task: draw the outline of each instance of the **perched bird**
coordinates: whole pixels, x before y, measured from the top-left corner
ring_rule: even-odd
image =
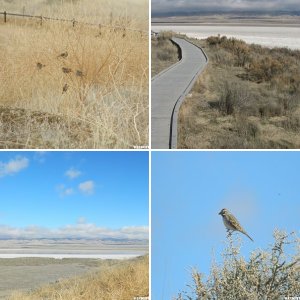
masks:
[[[63,73],[69,74],[68,73],[72,72],[71,68],[62,67],[62,69]]]
[[[61,53],[61,54],[56,57],[58,58],[67,58],[68,56],[68,52],[63,52],[65,53]]]
[[[231,235],[233,231],[238,231],[244,234],[252,241],[254,240],[246,233],[246,232],[239,223],[237,219],[225,208],[219,212],[219,215],[221,215],[223,219],[223,222],[227,230],[229,236],[230,235]]]
[[[76,71],[76,76],[81,77],[83,76],[83,72],[79,70]]]
[[[63,88],[63,93],[67,92],[68,88],[69,88],[68,84],[65,84]]]
[[[36,65],[39,70],[43,68],[44,66],[45,68],[45,65],[39,62],[38,61]]]

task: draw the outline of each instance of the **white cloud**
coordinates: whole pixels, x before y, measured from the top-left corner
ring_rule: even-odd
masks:
[[[3,177],[9,175],[13,175],[19,172],[28,167],[29,163],[29,160],[25,157],[19,157],[19,156],[7,162],[0,162],[0,177]]]
[[[36,151],[34,155],[34,160],[38,161],[40,163],[44,163],[46,160],[46,155],[49,153],[46,151]]]
[[[34,238],[86,238],[103,239],[107,238],[130,239],[143,239],[148,240],[149,235],[149,231],[148,226],[132,226],[115,229],[97,226],[91,223],[87,223],[84,218],[80,218],[76,224],[68,225],[58,228],[52,229],[34,225],[29,226],[22,228],[13,227],[2,225],[0,225],[0,238]]]
[[[66,171],[65,175],[69,177],[70,179],[74,179],[80,176],[82,173],[78,170],[74,168],[70,168],[70,169]]]
[[[81,192],[88,195],[93,194],[94,192],[95,185],[93,181],[92,180],[88,180],[90,181],[87,181],[80,183],[78,187]]]
[[[73,188],[69,188],[64,185],[65,184],[60,184],[57,188],[58,191],[61,197],[69,196],[73,194],[74,194],[74,192]]]

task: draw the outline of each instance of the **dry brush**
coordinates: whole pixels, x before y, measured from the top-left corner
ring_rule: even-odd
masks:
[[[129,30],[135,28],[147,31],[147,1],[143,1],[143,6],[132,0],[124,6],[115,1],[110,1],[110,17],[102,18],[105,10],[107,13],[107,1],[83,1],[63,1],[63,5],[41,4],[36,0],[37,7],[47,8],[47,15],[68,18],[71,12],[82,22],[99,20],[107,26],[92,26],[76,23],[75,27],[68,23],[57,21],[44,21],[42,27],[37,20],[14,18],[5,23],[0,22],[0,124],[1,128],[0,143],[1,148],[131,148],[148,144],[148,36],[142,32]],[[135,11],[136,7],[144,9],[135,17],[129,10]],[[130,12],[124,13],[125,6]],[[87,13],[92,12],[91,17]]]
[[[175,300],[190,300],[221,299],[228,300],[232,299],[239,300],[284,299],[284,297],[300,297],[300,242],[295,233],[288,234],[282,231],[275,230],[273,235],[274,241],[267,250],[258,249],[249,254],[249,259],[245,259],[241,254],[241,241],[231,237],[227,240],[226,247],[222,253],[223,263],[218,264],[215,262],[211,265],[210,274],[206,277],[196,269],[192,271],[192,283],[187,291],[181,292]]]

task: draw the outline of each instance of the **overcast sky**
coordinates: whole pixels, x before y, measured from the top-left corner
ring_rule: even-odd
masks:
[[[191,13],[198,11],[237,11],[261,11],[259,10],[268,11],[279,11],[286,10],[290,11],[299,10],[299,0],[152,0],[152,14],[158,14],[174,12]]]

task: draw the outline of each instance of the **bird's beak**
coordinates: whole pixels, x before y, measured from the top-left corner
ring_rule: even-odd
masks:
[[[217,214],[221,215],[221,211]]]

